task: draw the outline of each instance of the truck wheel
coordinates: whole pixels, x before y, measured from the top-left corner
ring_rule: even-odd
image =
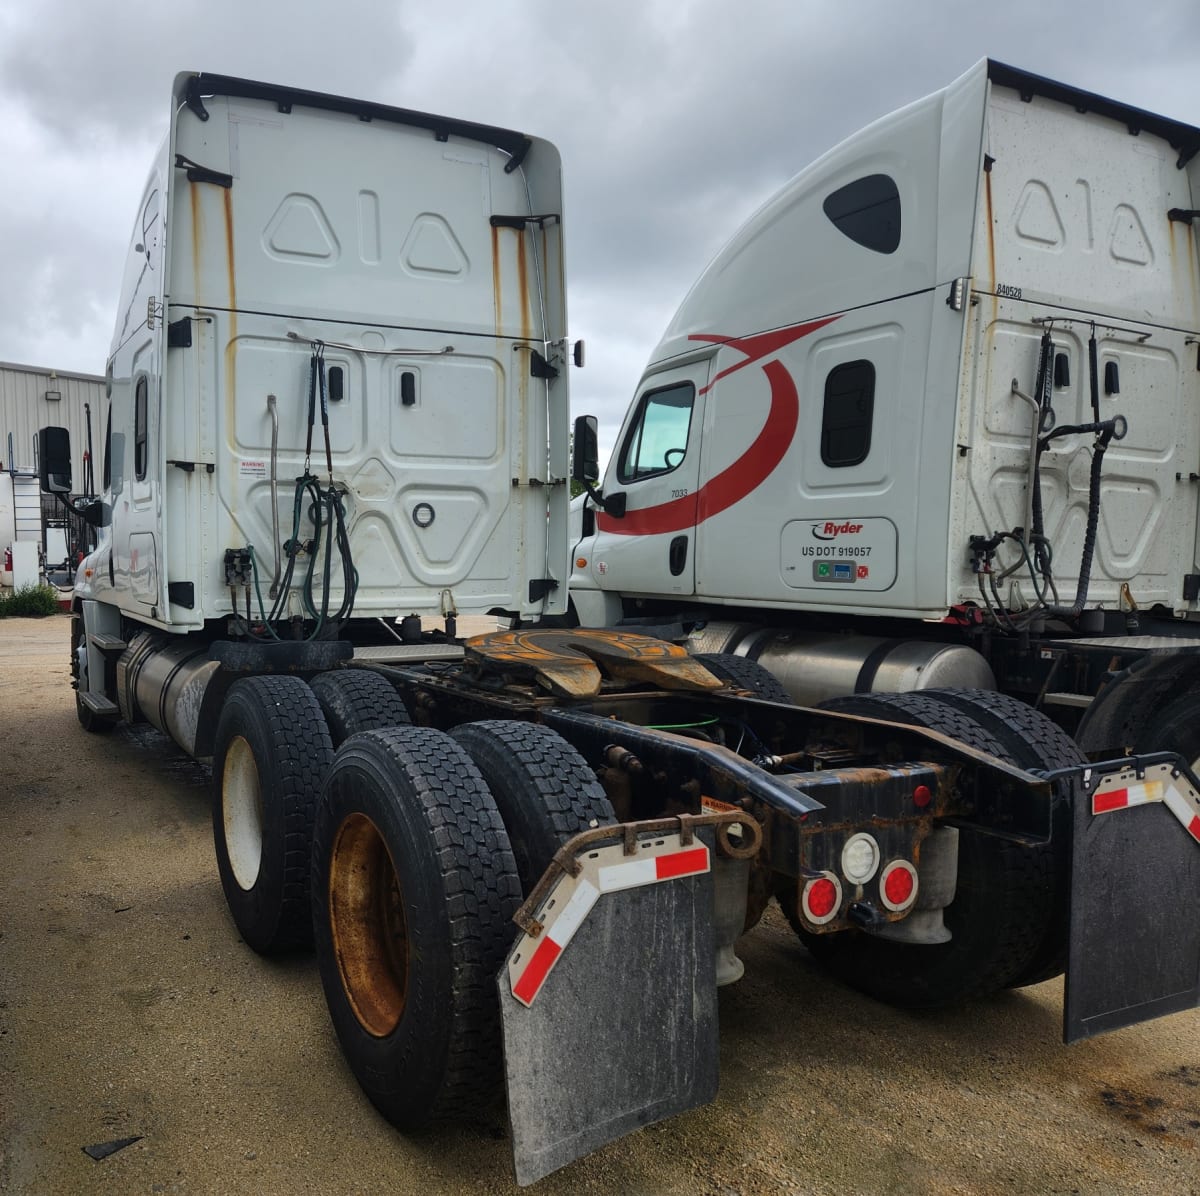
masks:
[[[115,716],[97,714],[83,703],[79,689],[75,689],[75,702],[78,721],[84,730],[89,733],[106,733],[112,730],[118,721]],[[84,642],[85,629],[82,615],[73,613],[71,623],[71,654],[70,665],[72,678],[77,688],[82,679],[78,652]]]
[[[943,916],[953,938],[945,944],[921,945],[898,943],[855,930],[822,935],[805,930],[795,909],[794,888],[783,905],[787,917],[813,956],[838,979],[882,1001],[904,1007],[928,1009],[957,1003],[1001,990],[1026,969],[1044,938],[1051,913],[1053,890],[1052,858],[1048,850],[1031,850],[1013,841],[960,828],[957,892]],[[926,727],[954,737],[969,746],[1005,758],[1004,746],[985,728],[965,713],[922,694],[848,696],[825,704],[827,708]]]
[[[411,724],[411,719],[400,695],[387,679],[378,673],[363,669],[346,669],[318,674],[310,683],[323,712],[335,750],[346,739],[357,732]]]
[[[213,829],[218,868],[227,903],[244,941],[257,952],[266,954],[311,944],[311,913],[308,888],[313,812],[334,752],[317,699],[304,681],[296,676],[256,676],[236,681],[227,694],[218,723],[213,756]]]
[[[496,977],[517,932],[510,921],[521,900],[519,879],[499,811],[471,759],[448,735],[430,728],[396,727],[355,736],[337,752],[317,814],[312,857],[313,922],[320,973],[333,1024],[348,1064],[369,1099],[389,1122],[406,1131],[486,1106],[501,1087],[501,1051]]]
[[[719,653],[703,653],[695,656],[707,669],[720,679],[742,689],[751,690],[759,699],[794,706],[793,700],[778,678],[755,660],[731,654]]]
[[[993,733],[1004,749],[1000,757],[1023,768],[1052,770],[1087,763],[1077,744],[1061,728],[1026,703],[1009,695],[983,689],[941,689],[922,692],[963,711]],[[1027,967],[1007,983],[1009,987],[1022,987],[1046,981],[1063,973],[1067,962],[1069,927],[1071,809],[1067,787],[1055,786],[1051,809],[1053,835],[1050,850],[1053,858],[1054,886],[1053,908],[1045,936]]]
[[[557,851],[569,838],[593,826],[613,824],[617,821],[613,808],[595,774],[579,752],[556,732],[540,724],[495,720],[462,725],[451,732],[478,768],[495,799],[509,837],[523,893],[528,895]]]
[[[1136,752],[1172,751],[1181,755],[1194,772],[1200,772],[1200,693],[1188,693],[1166,705],[1155,718],[1153,727],[1145,732],[1136,745]]]

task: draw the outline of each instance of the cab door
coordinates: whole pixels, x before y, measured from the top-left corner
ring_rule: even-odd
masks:
[[[595,537],[590,555],[592,577],[601,589],[633,593],[689,595],[695,593],[695,543],[698,491],[700,487],[704,395],[709,379],[711,356],[703,360],[656,372],[644,378],[606,474],[603,490],[606,499],[623,495],[626,506],[622,516],[597,511]]]
[[[121,606],[135,613],[156,617],[161,601],[160,488],[161,468],[159,399],[164,288],[163,279],[163,187],[158,172],[152,172],[134,230],[124,294],[127,304],[123,321],[124,334],[112,357],[113,382],[113,553],[116,589],[123,591]]]

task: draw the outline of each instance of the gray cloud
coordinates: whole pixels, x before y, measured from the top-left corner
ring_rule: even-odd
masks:
[[[520,128],[558,143],[564,162],[572,329],[589,341],[589,365],[572,377],[574,407],[599,414],[608,443],[648,354],[692,280],[742,220],[799,168],[870,120],[939,88],[986,55],[1183,120],[1194,119],[1194,67],[1200,48],[1200,11],[1191,0],[1167,0],[1132,11],[1116,0],[1077,4],[1022,0],[987,8],[949,0],[860,0],[835,6],[810,0],[761,0],[736,6],[711,0],[613,0],[603,5],[569,5],[543,0],[498,5],[472,1],[444,5],[213,0],[200,9],[138,1],[118,7],[75,0],[0,0],[0,232],[6,285],[0,288],[0,358],[102,372],[128,231],[151,152],[164,127],[171,78],[180,68],[205,69],[346,94]]]

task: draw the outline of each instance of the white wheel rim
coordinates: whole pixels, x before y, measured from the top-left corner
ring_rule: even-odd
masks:
[[[222,780],[222,810],[226,852],[235,881],[242,890],[249,891],[256,882],[260,871],[263,842],[263,809],[258,770],[251,747],[245,737],[237,736],[231,742],[226,755]]]

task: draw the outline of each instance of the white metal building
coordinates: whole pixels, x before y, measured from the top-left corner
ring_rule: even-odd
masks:
[[[65,427],[70,431],[73,455],[73,479],[75,492],[84,491],[84,454],[87,448],[87,413],[90,408],[92,435],[96,455],[95,470],[98,484],[107,404],[104,378],[99,376],[0,362],[0,468],[14,472],[36,473],[36,435],[40,426],[55,425]]]
[[[0,362],[0,555],[15,542],[36,542],[47,550],[46,562],[56,562],[59,554],[44,538],[46,529],[37,477],[37,430],[45,425],[66,427],[71,434],[73,488],[77,494],[87,490],[87,460],[89,421],[94,455],[94,486],[99,488],[107,407],[105,379],[99,376]]]

